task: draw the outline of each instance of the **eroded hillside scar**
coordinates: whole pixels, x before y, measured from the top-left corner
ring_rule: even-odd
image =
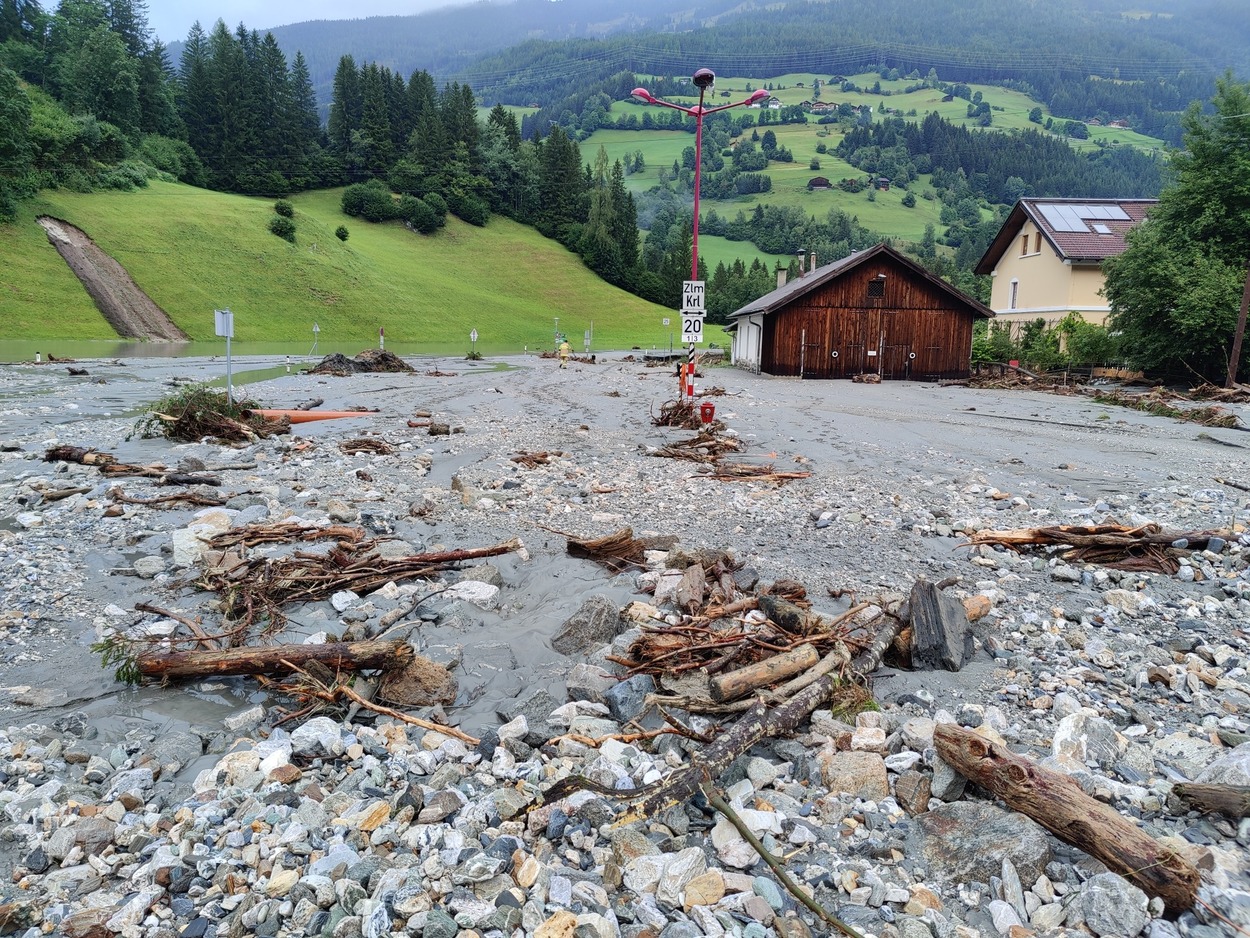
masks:
[[[176,342],[188,341],[189,337],[172,320],[138,285],[121,264],[101,249],[81,230],[68,222],[48,216],[40,216],[37,221],[44,229],[50,242],[75,274],[106,320],[120,337],[153,341]]]

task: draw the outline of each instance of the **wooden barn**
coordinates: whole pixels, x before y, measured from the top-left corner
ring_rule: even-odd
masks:
[[[778,288],[730,314],[733,363],[772,375],[811,378],[848,378],[868,373],[895,380],[934,380],[968,377],[974,320],[993,317],[994,312],[885,244],[881,244],[816,269],[813,256],[808,272],[786,284],[781,270]]]

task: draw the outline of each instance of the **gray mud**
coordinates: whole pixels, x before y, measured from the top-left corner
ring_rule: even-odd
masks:
[[[71,378],[60,364],[4,366],[0,377],[0,561],[10,578],[0,625],[0,717],[15,725],[83,710],[105,739],[184,726],[219,728],[224,719],[270,700],[247,678],[134,690],[115,684],[88,648],[104,628],[137,623],[134,603],[146,601],[212,620],[206,596],[185,585],[193,571],[172,568],[152,581],[133,575],[136,558],[169,556],[170,532],[190,522],[194,511],[135,508],[121,521],[100,517],[107,500],[96,493],[41,505],[31,485],[103,484],[92,470],[42,463],[42,454],[54,441],[98,448],[129,462],[174,464],[191,455],[209,464],[256,460],[256,472],[226,473],[223,493],[265,489],[272,514],[322,519],[332,499],[368,525],[422,549],[484,546],[520,535],[529,555],[494,559],[502,580],[499,609],[485,610],[432,598],[411,634],[419,650],[455,666],[462,691],[447,717],[475,733],[536,685],[560,694],[570,661],[549,646],[554,631],[590,596],[603,593],[620,605],[636,597],[633,578],[565,556],[563,532],[591,538],[630,524],[640,534],[677,535],[684,546],[728,548],[768,579],[787,576],[805,583],[817,606],[836,607],[829,590],[906,590],[917,577],[961,576],[969,587],[982,573],[957,544],[966,523],[1004,527],[1117,518],[1156,520],[1172,528],[1199,529],[1247,520],[1232,492],[1204,499],[1215,477],[1245,478],[1250,434],[1202,428],[1092,403],[1086,398],[895,383],[865,385],[770,378],[719,366],[707,369],[699,388],[721,387],[716,416],[750,444],[743,459],[812,473],[783,487],[702,480],[691,464],[645,456],[642,450],[688,434],[654,427],[650,417],[678,388],[669,368],[650,368],[617,354],[561,372],[552,361],[516,357],[501,364],[415,359],[416,375],[285,376],[246,386],[246,395],[274,408],[323,397],[325,409],[377,408],[378,414],[297,426],[294,434],[236,451],[212,445],[179,445],[131,436],[137,412],[182,382],[221,378],[224,361],[175,359],[80,362],[90,375]],[[292,611],[291,636],[342,628],[337,614],[327,603]],[[342,456],[337,442],[368,433],[401,447],[395,457]],[[436,438],[405,423],[415,410],[426,410],[463,432]],[[565,457],[537,470],[521,470],[508,456],[522,450],[560,450]],[[957,699],[988,678],[986,665],[946,680],[939,690]],[[894,698],[926,682],[898,672],[880,683],[880,693]],[[274,370],[271,361],[236,361],[236,382],[252,367]],[[431,458],[428,475],[414,468],[419,454]],[[430,511],[414,518],[408,506],[423,500]]]

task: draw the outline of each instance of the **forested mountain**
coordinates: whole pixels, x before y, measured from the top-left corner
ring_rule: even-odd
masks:
[[[1103,111],[1137,117],[1140,130],[1179,143],[1179,129],[1173,112],[1210,94],[1213,76],[1230,68],[1236,75],[1250,74],[1250,23],[1241,0],[1163,0],[1127,5],[1120,0],[974,0],[918,6],[910,0],[881,0],[868,11],[862,5],[805,0],[770,1],[700,0],[676,6],[652,0],[611,7],[598,0],[516,0],[504,3],[480,2],[411,16],[304,22],[271,30],[288,58],[302,51],[324,112],[334,69],[344,53],[406,75],[423,68],[439,82],[467,82],[486,103],[547,104],[585,84],[625,70],[643,74],[684,75],[703,65],[728,74],[770,77],[794,71],[852,73],[883,64],[904,71],[937,69],[945,80],[1026,82],[1057,114],[1078,117]],[[182,49],[172,44],[175,60]]]
[[[767,78],[792,72],[810,71],[835,76],[884,66],[904,73],[936,71],[945,80],[1008,83],[1046,102],[1055,114],[1080,119],[1105,111],[1131,121],[1135,129],[1179,144],[1179,113],[1190,101],[1209,97],[1215,76],[1230,68],[1237,74],[1250,73],[1250,22],[1239,0],[1205,0],[1165,3],[1169,15],[1121,15],[1122,4],[1101,0],[1059,0],[1041,5],[1028,0],[967,0],[943,5],[927,4],[922,15],[911,0],[879,0],[868,15],[860,5],[788,1],[715,18],[713,25],[698,30],[637,32],[592,43],[529,41],[479,60],[456,78],[470,83],[484,100],[561,106],[617,71],[666,76],[690,74],[695,67],[709,67],[721,74]],[[559,119],[559,113],[545,113],[536,120]]]
[[[732,0],[699,0],[680,6],[658,0],[641,0],[617,8],[597,0],[513,0],[509,2],[483,2],[443,8],[412,16],[381,16],[333,21],[317,20],[281,26],[271,30],[280,47],[290,56],[302,51],[324,111],[328,106],[333,75],[341,56],[350,54],[358,62],[373,62],[406,76],[419,69],[430,72],[440,84],[459,79],[479,56],[507,48],[520,40],[558,41],[575,38],[599,38],[631,31],[681,29],[703,23],[741,5]],[[182,43],[170,43],[171,55],[178,57]]]

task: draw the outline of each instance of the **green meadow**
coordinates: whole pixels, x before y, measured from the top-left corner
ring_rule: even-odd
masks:
[[[223,194],[172,183],[155,182],[143,191],[81,194],[53,190],[26,204],[17,223],[0,227],[0,294],[6,314],[0,318],[0,339],[109,338],[113,334],[34,219],[40,214],[56,216],[81,228],[129,271],[139,285],[195,340],[214,339],[213,309],[229,307],[235,314],[235,338],[241,342],[306,341],[315,321],[325,335],[349,335],[368,345],[381,326],[394,344],[466,342],[470,329],[477,329],[486,347],[519,347],[548,342],[558,315],[561,330],[576,338],[593,323],[595,347],[618,348],[637,345],[667,311],[598,280],[572,253],[528,228],[498,217],[478,229],[449,216],[447,227],[431,236],[417,235],[396,222],[377,225],[346,217],[339,210],[340,189],[293,196],[298,241],[291,245],[267,231],[273,200]],[[342,242],[333,235],[338,225],[347,225],[350,240]]]

